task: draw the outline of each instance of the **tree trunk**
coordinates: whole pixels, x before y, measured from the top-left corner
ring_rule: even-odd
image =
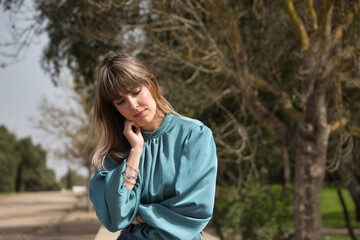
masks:
[[[287,188],[291,185],[291,170],[288,151],[285,147],[282,154],[284,163],[284,187]]]
[[[323,238],[322,233],[322,227],[320,206],[322,186],[325,173],[325,168],[328,140],[330,131],[327,124],[326,115],[325,93],[319,89],[315,89],[321,87],[315,83],[313,92],[308,96],[305,110],[304,117],[299,124],[295,136],[295,143],[292,148],[295,159],[294,201],[294,208],[295,240],[320,240]]]
[[[15,185],[15,190],[16,192],[20,192],[24,190],[22,176],[23,178],[22,172],[23,174],[23,164],[20,163],[17,170],[17,175]]]

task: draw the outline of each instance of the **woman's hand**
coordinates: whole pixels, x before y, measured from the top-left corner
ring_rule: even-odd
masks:
[[[135,219],[131,222],[131,224],[135,224],[144,223],[144,222],[139,215],[136,215]]]
[[[131,121],[125,120],[123,133],[126,138],[130,144],[131,148],[127,159],[127,163],[126,172],[129,174],[133,176],[137,176],[139,167],[140,159],[143,149],[144,141],[140,128],[135,122]],[[134,185],[134,183],[125,180],[124,185],[131,190],[133,189]]]
[[[135,219],[140,223],[144,223],[144,222],[138,214]]]
[[[142,136],[140,127],[134,122],[133,121],[125,120],[124,124],[124,128],[123,133],[126,138],[130,144],[132,149],[143,149],[144,141],[143,137]]]

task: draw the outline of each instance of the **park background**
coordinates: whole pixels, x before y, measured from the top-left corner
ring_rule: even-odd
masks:
[[[1,74],[11,67],[18,73],[25,71],[19,64],[29,58],[44,70],[47,81],[46,97],[36,100],[38,107],[28,116],[29,125],[24,131],[10,123],[0,128],[1,193],[52,190],[71,187],[75,182],[86,185],[93,170],[89,160],[94,143],[89,136],[94,85],[94,71],[102,56],[110,51],[123,51],[138,57],[154,71],[167,98],[179,113],[199,119],[212,128],[217,146],[219,162],[218,183],[214,216],[209,226],[223,239],[323,239],[323,229],[343,228],[349,236],[326,235],[326,239],[356,239],[356,229],[360,228],[360,215],[359,68],[359,19],[360,3],[356,1],[297,1],[285,0],[267,1],[263,0],[245,1],[91,1],[1,1],[8,23],[9,38],[1,38]],[[27,112],[28,100],[23,98],[27,91],[35,91],[36,76],[29,73],[24,82],[1,75],[1,88],[2,94],[1,119],[10,116],[15,112]],[[35,45],[43,47],[35,53],[41,60],[29,54]],[[9,89],[9,82],[18,82],[17,88]],[[18,104],[12,107],[9,92]],[[23,136],[31,128],[31,137]],[[59,177],[49,167],[55,168]]]

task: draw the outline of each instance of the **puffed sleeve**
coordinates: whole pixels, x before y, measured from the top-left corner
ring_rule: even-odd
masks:
[[[126,159],[120,166],[113,161],[107,158],[107,163],[104,171],[97,171],[90,182],[89,191],[89,197],[94,206],[97,216],[100,221],[109,231],[113,232],[126,227],[130,224],[135,217],[137,213],[140,201],[141,186],[140,181],[141,177],[139,173],[137,182],[132,190],[123,185],[124,181],[123,177],[126,167]]]
[[[191,131],[185,139],[183,146],[179,146],[182,150],[179,157],[180,161],[178,171],[175,177],[175,182],[176,196],[170,198],[158,203],[140,204],[138,211],[139,215],[145,221],[141,225],[136,227],[134,235],[140,239],[150,239],[154,240],[161,239],[167,240],[176,239],[192,240],[206,226],[212,217],[215,197],[217,165],[216,149],[211,130],[203,125],[197,127]]]

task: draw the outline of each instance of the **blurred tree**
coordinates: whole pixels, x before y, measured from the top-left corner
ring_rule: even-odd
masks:
[[[46,153],[40,145],[34,145],[30,137],[18,140],[16,139],[15,135],[9,132],[4,126],[0,126],[0,173],[0,192],[27,191],[35,191],[54,190],[58,188],[54,173],[54,172],[46,167]]]
[[[46,26],[45,30],[49,37],[49,44],[44,50],[42,65],[45,71],[50,73],[55,84],[60,73],[64,66],[71,70],[75,85],[75,89],[81,89],[85,86],[91,86],[94,82],[95,71],[100,57],[105,53],[119,46],[120,41],[114,40],[122,30],[123,26],[118,22],[114,25],[114,20],[118,21],[123,18],[127,18],[127,15],[132,14],[132,10],[128,13],[116,11],[109,11],[107,17],[103,16],[101,11],[97,11],[94,6],[86,1],[37,1],[36,6],[39,13],[38,19],[46,19]],[[113,39],[113,41],[104,40],[109,38]],[[83,36],[89,36],[88,38]]]
[[[78,185],[82,186],[87,184],[87,182],[86,178],[81,175],[79,175],[76,171],[71,169],[72,168],[68,168],[67,174],[60,178],[60,185],[64,188],[69,189],[71,190],[73,186]]]
[[[90,136],[91,123],[90,110],[88,107],[88,94],[86,89],[80,89],[76,92],[72,84],[63,80],[62,82],[59,82],[59,87],[62,91],[62,95],[57,96],[60,99],[64,99],[64,102],[50,102],[46,99],[43,100],[40,106],[40,117],[36,119],[33,119],[34,127],[42,131],[47,135],[49,139],[52,139],[46,147],[58,158],[68,160],[75,165],[84,167],[87,169],[88,173],[86,186],[88,186],[94,170],[90,160],[95,143],[91,141],[92,136]],[[91,209],[90,201],[88,199],[88,209]],[[53,144],[55,142],[58,144]]]
[[[5,126],[1,125],[0,128],[0,192],[10,192],[15,191],[15,186],[18,166],[20,161],[20,157],[18,152],[16,150],[17,140],[14,134],[10,133]]]
[[[66,185],[66,189],[72,189],[73,185],[73,181],[72,172],[71,173],[70,168],[68,168],[68,172],[66,176],[65,177]]]
[[[30,137],[29,137],[19,140],[16,148],[20,155],[21,160],[18,167],[16,183],[16,191],[33,191],[50,190],[58,189],[53,170],[48,169],[46,165],[46,151],[42,149],[41,145],[34,145]]]

